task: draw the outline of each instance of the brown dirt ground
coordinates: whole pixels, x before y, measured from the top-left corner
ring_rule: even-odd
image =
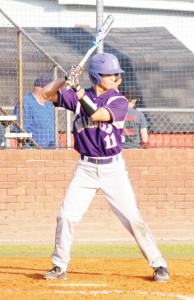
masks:
[[[182,299],[187,300],[194,299],[194,260],[168,260],[170,277],[170,281],[166,283],[152,282],[152,269],[149,268],[145,259],[100,259],[72,258],[68,268],[68,280],[44,280],[41,275],[50,268],[51,262],[49,258],[0,258],[0,300],[21,300],[25,299],[36,300],[46,300],[71,299],[75,300],[86,299],[93,299],[124,300],[129,299],[135,300],[146,299],[162,300]]]

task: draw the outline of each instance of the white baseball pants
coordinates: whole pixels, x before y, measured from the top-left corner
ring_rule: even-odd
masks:
[[[73,238],[73,224],[81,220],[82,216],[86,212],[98,189],[102,191],[111,208],[125,227],[132,235],[136,241],[143,255],[148,261],[150,267],[156,268],[160,266],[167,268],[167,263],[163,258],[148,228],[141,217],[137,207],[135,197],[125,167],[125,162],[119,153],[118,160],[108,164],[100,165],[80,160],[79,158],[73,178],[68,188],[61,207],[61,211],[57,218],[56,238],[55,243],[55,249],[52,255],[52,260],[53,266],[57,266],[66,271],[70,256],[70,250]]]

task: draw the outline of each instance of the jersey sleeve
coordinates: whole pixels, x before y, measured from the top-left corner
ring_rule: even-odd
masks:
[[[62,107],[64,108],[72,111],[75,112],[76,107],[78,100],[76,93],[71,89],[61,88],[58,92],[58,102],[54,105],[58,107]]]
[[[112,120],[113,122],[118,121],[122,121],[125,119],[128,109],[128,101],[124,96],[120,95],[116,96],[114,96],[110,97],[106,104],[105,106],[104,104],[104,108],[106,108],[109,112],[112,118]]]

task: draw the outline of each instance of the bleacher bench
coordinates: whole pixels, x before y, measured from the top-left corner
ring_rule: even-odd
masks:
[[[32,138],[32,133],[25,133],[17,132],[19,133],[10,132],[10,125],[12,125],[11,121],[16,121],[17,119],[18,118],[14,115],[10,115],[8,116],[2,115],[4,116],[0,116],[0,123],[4,125],[5,129],[5,135],[4,133],[5,142],[5,148],[10,148],[10,139],[15,138],[20,138],[18,139],[27,138]]]

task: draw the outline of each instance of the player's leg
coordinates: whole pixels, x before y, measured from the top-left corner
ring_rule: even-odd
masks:
[[[68,188],[66,193],[62,204],[60,213],[57,218],[57,224],[55,240],[55,249],[52,255],[52,259],[53,267],[61,268],[58,270],[51,270],[44,275],[44,278],[50,279],[56,276],[56,271],[60,274],[60,270],[63,270],[63,274],[66,270],[70,257],[70,249],[72,244],[73,236],[73,225],[81,219],[83,215],[87,210],[99,186],[96,174],[96,166],[86,162],[78,161],[78,164],[72,180]],[[60,278],[59,276],[56,278]]]
[[[140,215],[138,208],[137,208],[135,196],[129,180],[128,175],[125,169],[125,163],[122,159],[117,162],[109,165],[101,172],[101,176],[100,187],[114,212],[118,217],[122,223],[133,236],[137,243],[143,255],[147,258],[149,265],[155,269],[159,267],[167,268],[167,263],[163,258],[160,252],[150,231],[147,226],[144,222]]]

